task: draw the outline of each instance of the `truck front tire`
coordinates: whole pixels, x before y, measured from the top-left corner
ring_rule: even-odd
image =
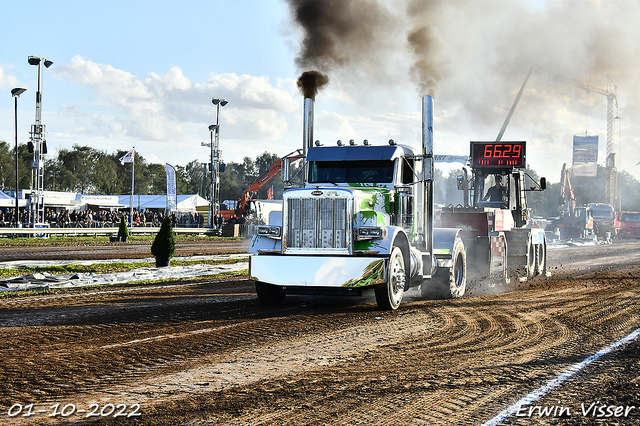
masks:
[[[424,280],[421,286],[421,294],[424,299],[450,299],[459,298],[463,296],[466,290],[466,281],[467,277],[466,268],[466,251],[463,242],[459,237],[454,242],[452,254],[452,266],[449,268],[439,268],[430,280]]]
[[[284,299],[285,295],[281,292],[279,287],[274,285],[258,281],[255,282],[256,292],[259,300],[262,304],[272,306],[281,304]]]
[[[388,274],[386,283],[375,285],[375,297],[379,308],[385,310],[394,310],[398,308],[402,300],[406,283],[409,278],[406,273],[405,268],[404,256],[401,249],[397,246],[393,246],[389,260],[388,267]]]

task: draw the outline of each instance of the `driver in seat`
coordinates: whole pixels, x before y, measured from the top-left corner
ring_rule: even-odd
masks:
[[[505,193],[505,189],[502,185],[502,175],[495,175],[495,186],[490,187],[483,199],[483,201],[498,202],[503,202],[503,197]]]

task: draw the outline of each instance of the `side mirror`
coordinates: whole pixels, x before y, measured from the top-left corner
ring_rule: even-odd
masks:
[[[540,180],[540,188],[541,190],[545,190],[546,188],[546,179],[545,177],[541,177]]]
[[[463,190],[463,186],[464,178],[461,174],[460,176],[457,176],[457,189],[459,190]]]

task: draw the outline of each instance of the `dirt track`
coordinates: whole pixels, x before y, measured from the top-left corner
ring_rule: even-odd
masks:
[[[29,260],[65,260],[126,259],[135,259],[152,257],[150,250],[151,242],[139,242],[111,243],[96,245],[73,245],[50,247],[20,247],[8,246],[0,247],[0,261]],[[176,256],[209,255],[217,254],[246,253],[249,245],[249,240],[245,239],[229,240],[218,240],[213,243],[207,239],[200,241],[190,241],[186,243],[178,241],[176,245]]]
[[[0,382],[0,424],[33,424],[95,421],[118,424],[343,425],[366,424],[423,425],[482,424],[524,396],[601,349],[640,328],[640,242],[549,251],[551,278],[532,282],[530,288],[490,295],[481,288],[472,289],[470,296],[454,301],[424,301],[409,296],[397,312],[378,312],[373,298],[351,299],[287,297],[282,308],[265,308],[258,303],[252,285],[245,280],[186,285],[117,288],[101,291],[65,293],[63,297],[25,297],[0,302]],[[504,424],[603,424],[640,425],[640,342],[636,340],[600,358],[532,404],[561,412],[564,416],[509,416]],[[627,417],[601,418],[581,413],[581,403],[587,408],[593,403],[627,407]],[[113,407],[122,414],[141,413],[131,417],[99,416]],[[96,406],[98,416],[87,417]]]

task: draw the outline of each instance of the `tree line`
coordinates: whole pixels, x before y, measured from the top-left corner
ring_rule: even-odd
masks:
[[[60,149],[57,156],[45,159],[44,190],[82,193],[86,195],[108,195],[129,194],[131,190],[131,164],[122,166],[118,159],[128,151],[120,150],[111,153],[86,146],[74,145],[72,149]],[[238,200],[245,189],[259,177],[268,171],[272,164],[281,157],[277,154],[265,152],[253,158],[245,157],[241,163],[231,162],[226,164],[224,172],[220,173],[220,200]],[[177,194],[198,194],[205,198],[209,198],[211,175],[207,164],[195,159],[184,166],[175,165]],[[142,155],[136,153],[134,174],[135,194],[154,195],[166,193],[166,178],[165,165],[148,162]],[[597,177],[572,177],[572,183],[577,206],[593,202],[605,202],[606,169],[598,165]],[[532,211],[532,216],[552,217],[560,215],[560,183],[549,183],[545,192],[528,192],[528,203]],[[434,199],[437,204],[454,205],[462,203],[462,191],[457,190],[457,176],[462,174],[462,170],[453,170],[446,176],[436,168]],[[627,171],[620,171],[618,176],[622,198],[622,210],[640,211],[640,182]],[[0,190],[13,190],[15,186],[15,162],[14,147],[4,141],[0,141]],[[18,161],[19,189],[25,189],[30,187],[32,154],[28,152],[27,145],[18,146]],[[268,189],[273,186],[274,198],[280,199],[285,188],[279,173],[257,192],[257,198],[266,199]],[[539,180],[538,174],[533,170],[527,170],[532,185]],[[548,181],[560,177],[560,170],[556,176],[547,176]],[[292,175],[298,170],[295,163],[292,167]]]
[[[89,195],[110,195],[129,194],[131,190],[131,163],[120,164],[119,158],[129,151],[120,149],[112,153],[86,146],[76,145],[69,149],[59,149],[57,156],[45,158],[44,189],[52,191],[73,192]],[[278,155],[265,152],[255,158],[245,157],[242,163],[229,162],[220,176],[220,198],[236,200],[241,197],[243,190],[269,169],[273,163],[279,159]],[[198,194],[205,198],[209,198],[211,174],[207,163],[203,163],[199,160],[193,160],[184,166],[174,165],[176,172],[176,188],[178,194]],[[166,194],[166,176],[165,165],[148,162],[143,156],[136,152],[134,172],[134,193],[142,195]],[[15,170],[16,164],[14,146],[4,141],[0,141],[0,190],[14,190],[16,185]],[[18,186],[20,190],[29,188],[31,183],[31,166],[33,154],[28,152],[27,144],[18,145]],[[281,177],[277,176],[257,192],[260,198],[266,198],[268,189],[273,185],[275,197],[280,197],[284,188]]]

